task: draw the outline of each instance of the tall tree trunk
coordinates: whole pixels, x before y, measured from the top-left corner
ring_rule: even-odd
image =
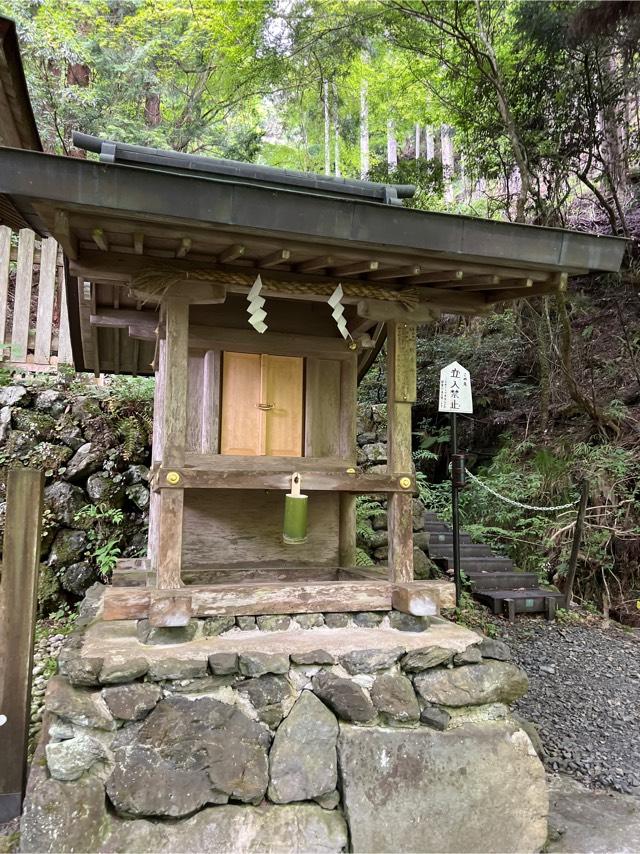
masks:
[[[454,173],[454,160],[453,137],[452,139],[453,130],[451,126],[444,124],[441,127],[441,150],[445,201],[449,203],[453,201],[453,192],[452,181]]]
[[[161,122],[160,97],[158,93],[151,92],[147,92],[145,99],[145,105],[144,109],[145,117],[145,121],[148,127],[157,127]]]
[[[427,160],[433,160],[435,156],[435,140],[434,129],[432,125],[426,125],[426,153],[425,155]]]
[[[329,83],[326,78],[323,82],[323,101],[324,123],[324,172],[327,176],[331,174],[331,156],[330,133],[330,118],[329,95]]]
[[[338,106],[338,97],[336,83],[332,82],[333,108],[334,136],[334,172],[336,177],[341,176],[340,163],[340,132]]]
[[[360,87],[360,176],[363,180],[367,178],[370,166],[369,159],[369,133],[368,110],[368,84],[366,80],[362,80]]]
[[[388,171],[391,172],[397,169],[398,160],[397,151],[397,141],[395,135],[395,124],[393,119],[388,119],[387,124],[387,163]]]
[[[415,159],[418,160],[420,156],[420,134],[421,128],[419,123],[415,123]]]

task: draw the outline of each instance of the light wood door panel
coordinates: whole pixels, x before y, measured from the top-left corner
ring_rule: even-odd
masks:
[[[254,456],[263,453],[264,435],[264,423],[263,412],[257,407],[261,400],[261,356],[257,354],[249,354],[225,352],[223,358],[222,414],[221,421],[221,454]]]
[[[302,456],[303,428],[303,358],[225,352],[223,359],[223,376],[221,414],[221,454],[251,456],[258,455],[281,456]]]
[[[265,411],[265,454],[271,456],[302,457],[303,417],[303,359],[297,357],[263,355],[262,376],[263,403],[268,404],[270,408]]]

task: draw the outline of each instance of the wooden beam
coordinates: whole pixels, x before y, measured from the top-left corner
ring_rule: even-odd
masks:
[[[229,263],[245,255],[246,247],[242,244],[233,244],[218,254],[218,263]]]
[[[332,273],[334,277],[338,277],[348,276],[366,273],[371,273],[377,270],[379,266],[379,262],[374,260],[368,260],[366,261],[359,261],[333,268]]]
[[[289,249],[284,248],[270,254],[262,258],[257,261],[257,266],[261,268],[268,268],[275,267],[283,263],[285,263],[290,260],[291,253]]]
[[[328,612],[385,611],[391,609],[391,583],[384,581],[368,581],[364,580],[289,584],[283,583],[220,584],[205,587],[191,586],[180,590],[190,595],[193,616],[200,617],[223,615],[228,616]],[[176,595],[177,591],[163,591],[155,589],[107,587],[104,594],[103,621],[149,618],[152,602]]]
[[[431,284],[435,284],[451,282],[461,282],[464,276],[464,272],[459,269],[447,271],[436,271],[428,273],[421,273],[410,278],[407,283],[411,285]]]
[[[55,211],[54,222],[53,235],[60,244],[68,258],[74,260],[78,259],[78,245],[76,235],[71,232],[70,228],[68,214],[64,211],[59,209]]]
[[[144,248],[144,233],[139,231],[133,232],[133,240],[134,252],[139,255],[143,254]]]
[[[368,300],[358,302],[357,313],[359,317],[364,318],[372,322],[384,322],[396,320],[419,325],[431,323],[438,317],[438,311],[424,304],[409,309],[397,302]]]
[[[489,285],[477,283],[476,279],[472,279],[467,283],[464,284],[463,293],[471,292],[484,291],[517,290],[521,289],[525,291],[532,289],[534,284],[532,279],[510,279],[500,280],[495,277],[497,280]],[[526,292],[521,295],[526,297]]]
[[[0,713],[5,717],[0,732],[0,821],[5,822],[20,815],[27,777],[27,752],[29,732],[34,633],[36,616],[44,478],[42,471],[25,468],[15,468],[8,471],[3,553],[2,592],[0,619],[0,647],[3,651],[0,661]]]
[[[116,309],[100,308],[97,314],[90,315],[90,323],[95,326],[115,328],[126,328],[130,326],[141,326],[148,327],[153,333],[159,323],[159,313],[152,311],[125,309]]]
[[[107,252],[109,249],[109,245],[108,240],[102,228],[96,228],[92,230],[92,238],[95,243],[101,251]]]
[[[0,359],[3,358],[3,353],[2,348],[5,342],[9,284],[9,277],[11,246],[11,229],[6,226],[0,226]]]
[[[187,237],[183,237],[177,250],[176,251],[176,258],[183,258],[187,255],[191,248],[192,244],[191,238]]]
[[[38,364],[49,364],[51,355],[51,346],[53,322],[53,312],[56,284],[58,244],[54,238],[50,237],[43,240],[42,244],[38,291],[38,300],[36,324],[36,335],[34,353],[34,362]]]
[[[555,293],[560,289],[560,285],[553,282],[546,284],[535,284],[531,287],[526,289],[516,289],[506,290],[486,289],[484,296],[488,306],[501,302],[524,298],[530,298],[536,296],[543,296]]]
[[[481,311],[486,308],[484,299],[480,296],[473,294],[458,293],[457,290],[451,290],[443,288],[429,287],[419,290],[418,297],[421,305],[428,304],[444,310],[463,311]]]
[[[287,491],[291,484],[291,468],[284,468],[279,472],[257,467],[253,469],[237,469],[193,468],[164,464],[154,472],[151,482],[152,490],[174,491],[188,488],[262,490]],[[409,464],[404,473],[388,474],[348,473],[346,469],[331,471],[301,471],[302,490],[315,491],[330,491],[360,494],[379,494],[399,492],[411,494],[415,491],[415,480]],[[407,486],[401,485],[400,481],[407,478]],[[177,473],[179,480],[171,483]]]
[[[369,274],[368,279],[371,281],[383,281],[395,279],[416,277],[420,271],[420,266],[416,265],[412,265],[398,268],[391,268],[377,271]]]
[[[139,286],[128,289],[131,295],[142,301],[158,303],[167,298],[176,298],[192,304],[220,304],[226,301],[226,289],[224,285],[217,283],[195,280],[186,278],[180,281],[174,281],[161,291],[151,289],[147,290]]]
[[[190,327],[189,345],[191,348],[208,350],[215,349],[225,350],[234,349],[238,352],[268,353],[275,355],[325,356],[334,359],[348,359],[359,350],[350,350],[348,344],[341,338],[332,339],[318,336],[268,332],[260,336],[251,330],[226,327],[210,327],[192,323]]]
[[[10,358],[12,362],[22,363],[26,362],[28,346],[33,270],[33,258],[35,234],[31,229],[20,229],[19,234],[19,251],[16,275]]]
[[[495,275],[483,275],[467,274],[463,280],[458,280],[451,283],[450,287],[454,287],[462,291],[469,289],[474,286],[483,287],[485,288],[490,287],[499,286],[501,280],[499,276]]]
[[[393,474],[412,469],[412,445],[411,408],[416,399],[416,329],[414,325],[394,320],[387,323],[387,400],[388,434],[387,448],[388,460],[387,471]],[[389,554],[388,558],[390,579],[394,582],[411,582],[413,578],[412,494],[394,493],[388,499]]]
[[[334,266],[337,260],[335,256],[329,255],[324,255],[298,263],[295,267],[295,271],[302,273],[310,273],[330,268]]]

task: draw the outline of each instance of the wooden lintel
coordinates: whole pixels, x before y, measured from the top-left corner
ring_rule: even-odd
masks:
[[[183,237],[177,250],[176,251],[176,258],[183,258],[187,255],[191,248],[192,242],[191,238],[187,237]]]
[[[372,281],[383,281],[404,278],[410,278],[418,275],[420,268],[418,265],[405,266],[407,267],[385,269],[370,273],[368,279]]]
[[[391,584],[387,581],[363,581],[352,581],[301,583],[269,583],[217,584],[213,586],[189,586],[187,590],[191,600],[192,615],[197,617],[305,613],[328,612],[387,611],[391,608]],[[152,603],[185,592],[185,588],[173,590],[162,590],[137,588],[107,587],[105,591],[102,619],[106,621],[149,618]]]
[[[181,299],[191,304],[220,304],[226,301],[226,287],[222,284],[197,280],[186,278],[180,281],[174,281],[164,289],[160,291],[150,289],[146,290],[138,286],[130,289],[130,294],[138,299],[148,302],[160,302],[165,299],[170,298]]]
[[[285,263],[290,260],[291,253],[289,249],[284,248],[270,254],[262,258],[257,262],[257,266],[261,268],[268,268],[275,267],[283,263]]]
[[[249,469],[234,469],[217,470],[213,468],[194,468],[165,465],[156,470],[152,476],[151,487],[154,491],[191,488],[261,490],[287,491],[291,484],[291,470],[267,471],[261,468]],[[413,474],[396,474],[392,475],[376,474],[349,473],[344,469],[333,471],[302,471],[301,478],[303,491],[328,491],[366,494],[405,493],[411,495],[415,492],[415,478]]]
[[[358,316],[372,322],[384,322],[394,320],[398,320],[417,325],[432,323],[438,316],[438,311],[431,307],[424,304],[419,305],[414,308],[408,309],[399,303],[389,301],[363,300],[357,304],[357,312]]]
[[[379,262],[375,260],[366,260],[364,261],[359,261],[333,268],[332,273],[334,277],[338,277],[356,275],[366,273],[371,273],[377,270],[379,266]]]
[[[482,312],[486,307],[485,301],[482,296],[475,294],[467,294],[460,292],[443,288],[429,287],[420,290],[419,295],[420,305],[430,305],[445,311]]]
[[[244,256],[246,248],[243,244],[233,244],[218,254],[218,259],[219,263],[228,263]]]
[[[227,350],[231,349],[240,352],[268,353],[275,355],[323,356],[333,359],[349,359],[359,350],[359,343],[353,351],[342,338],[331,338],[307,335],[296,335],[268,332],[262,335],[247,329],[237,329],[226,327],[210,327],[192,323],[189,330],[189,348],[207,350],[216,349]]]

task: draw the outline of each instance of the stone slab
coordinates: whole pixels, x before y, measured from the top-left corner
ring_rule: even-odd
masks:
[[[361,727],[340,723],[338,751],[344,803],[351,834],[351,851],[356,852],[482,852],[536,852],[544,845],[547,834],[548,800],[544,770],[527,735],[512,722],[492,722],[483,724],[466,724],[450,732],[438,732],[425,728],[406,730],[377,727]]]

